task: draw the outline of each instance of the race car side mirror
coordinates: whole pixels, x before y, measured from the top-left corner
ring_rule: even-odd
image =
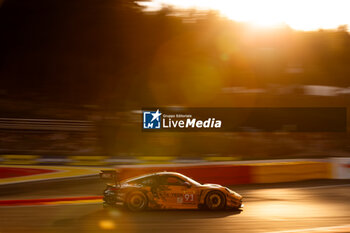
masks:
[[[184,185],[188,188],[192,187],[190,186],[192,185],[188,182],[184,182]]]

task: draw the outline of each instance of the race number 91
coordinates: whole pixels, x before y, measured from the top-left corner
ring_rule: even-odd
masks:
[[[194,202],[194,194],[184,194],[183,197],[183,202],[185,203],[189,203]]]

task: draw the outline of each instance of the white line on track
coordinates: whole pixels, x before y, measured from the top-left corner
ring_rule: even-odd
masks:
[[[342,184],[338,185],[324,185],[318,186],[302,187],[294,187],[296,188],[291,187],[287,187],[285,188],[301,189],[317,189],[328,188],[341,187],[345,187],[350,186],[350,184]]]
[[[281,231],[267,232],[270,233],[287,233],[304,232],[318,232],[320,231],[333,232],[329,230],[341,229],[344,228],[344,230],[348,230],[343,232],[348,232],[349,228],[350,230],[350,225],[341,225],[339,226],[321,227],[312,228],[302,229],[289,230]]]

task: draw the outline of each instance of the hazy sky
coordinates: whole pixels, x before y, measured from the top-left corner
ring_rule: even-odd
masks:
[[[176,8],[183,9],[187,9],[194,8],[206,10],[210,9],[219,11],[224,16],[236,21],[248,22],[254,25],[266,27],[275,26],[286,24],[297,30],[316,30],[321,28],[328,29],[337,28],[339,25],[350,24],[350,0],[154,0],[150,2],[141,3],[147,6],[149,10],[156,10],[160,9],[162,5],[170,5]]]

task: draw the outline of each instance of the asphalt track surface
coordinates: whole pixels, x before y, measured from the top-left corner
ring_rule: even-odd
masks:
[[[0,233],[9,232],[35,232],[39,233],[74,232],[113,232],[130,233],[141,232],[150,233],[199,232],[203,233],[230,232],[350,232],[350,181],[314,181],[267,185],[246,185],[230,187],[244,196],[244,206],[243,211],[185,211],[181,210],[161,211],[148,211],[137,213],[119,210],[103,210],[101,203],[91,202],[60,203],[52,205],[28,206],[0,206]],[[43,198],[58,196],[100,195],[104,185],[97,180],[79,182],[54,184],[46,184],[39,188],[11,187],[11,193],[1,193],[0,199]]]

